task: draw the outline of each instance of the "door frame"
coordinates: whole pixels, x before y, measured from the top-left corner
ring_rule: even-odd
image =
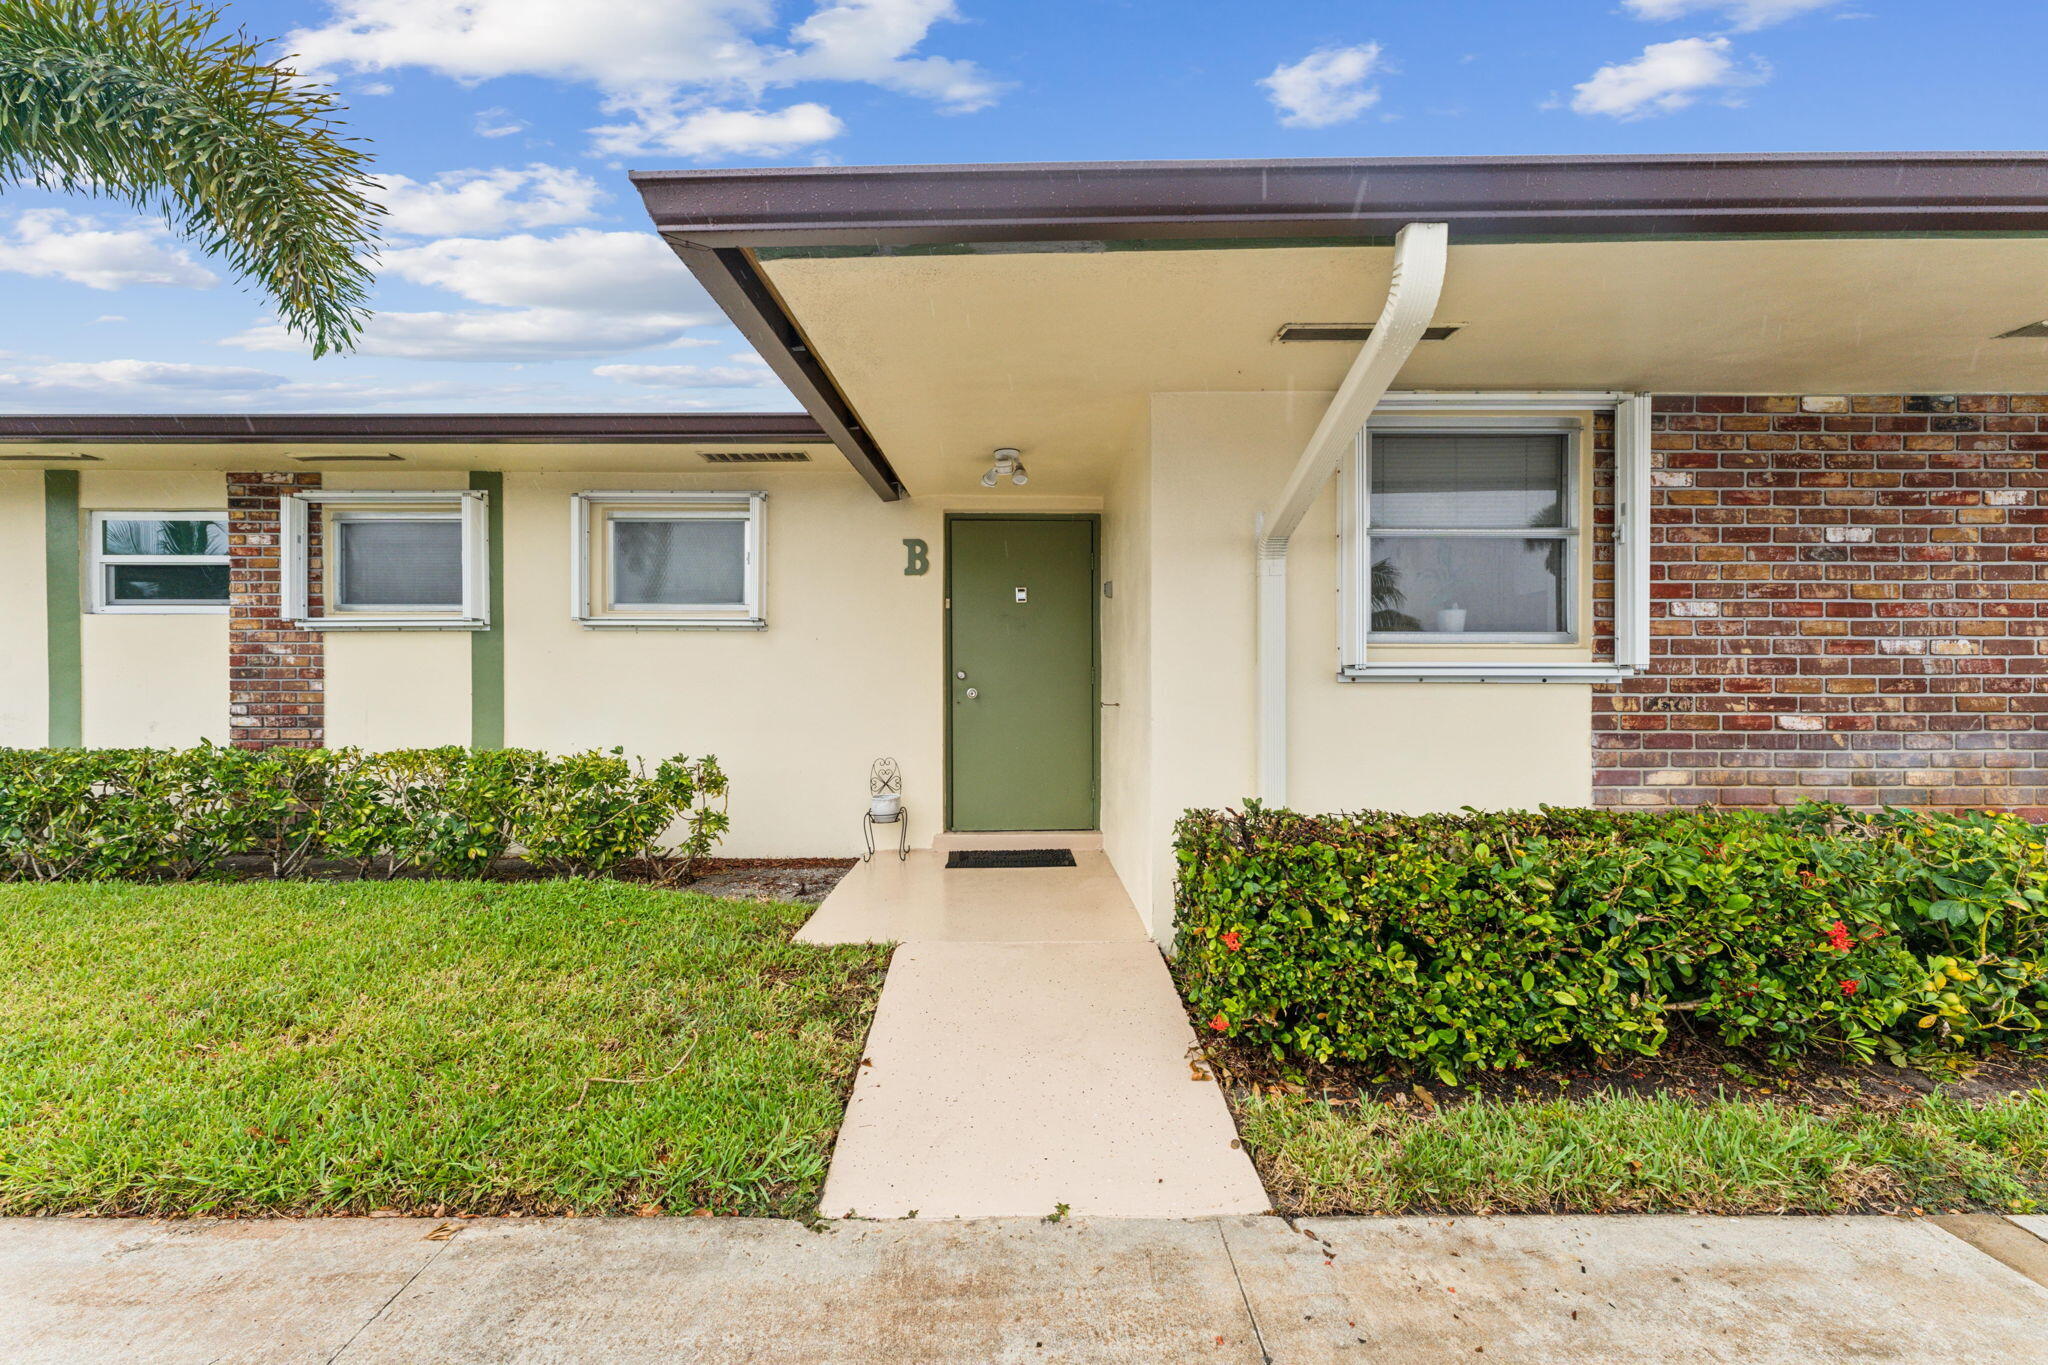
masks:
[[[1102,792],[1102,662],[1101,621],[1102,613],[1101,514],[1097,512],[949,512],[944,515],[942,623],[942,671],[944,823],[947,833],[954,831],[953,707],[951,703],[953,672],[952,604],[954,555],[953,526],[960,521],[1064,521],[1089,524],[1091,701],[1090,738],[1092,756],[1090,802],[1093,821],[1088,830],[1100,829]]]

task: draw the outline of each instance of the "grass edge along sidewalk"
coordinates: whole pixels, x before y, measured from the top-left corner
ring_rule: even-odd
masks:
[[[885,948],[813,948],[788,941],[810,907],[734,901],[599,880],[499,884],[414,882],[0,886],[0,1214],[560,1213],[693,1212],[801,1217],[811,1215],[886,964]]]

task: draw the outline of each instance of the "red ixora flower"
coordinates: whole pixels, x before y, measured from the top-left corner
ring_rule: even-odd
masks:
[[[1846,996],[1853,996],[1860,987],[1860,981],[1853,979],[1844,979],[1839,982],[1841,992]]]
[[[1837,951],[1848,952],[1852,945],[1850,933],[1845,923],[1837,920],[1827,929],[1828,944]]]
[[[1232,930],[1221,935],[1221,940],[1228,950],[1235,952],[1240,950],[1242,943],[1242,934],[1238,931]]]
[[[1223,1014],[1219,1013],[1209,1021],[1209,1026],[1213,1031],[1224,1032],[1229,1028],[1229,1022]]]

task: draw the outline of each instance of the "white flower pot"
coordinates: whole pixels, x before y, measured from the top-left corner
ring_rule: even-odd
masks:
[[[900,813],[902,799],[899,793],[887,793],[870,796],[870,815],[877,819],[892,819]]]
[[[1462,608],[1453,607],[1440,610],[1436,613],[1436,627],[1440,633],[1462,633],[1466,630],[1467,610]]]

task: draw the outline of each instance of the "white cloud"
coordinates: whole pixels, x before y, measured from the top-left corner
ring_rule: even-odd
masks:
[[[918,54],[933,25],[959,17],[952,0],[820,0],[810,14],[785,32],[771,0],[447,0],[332,0],[332,22],[290,34],[287,42],[310,71],[424,68],[467,83],[522,74],[589,84],[603,93],[606,111],[623,119],[598,131],[605,147],[666,151],[674,140],[688,156],[804,147],[838,132],[837,119],[821,106],[801,104],[777,111],[760,107],[764,92],[808,81],[864,83],[931,100],[950,112],[972,111],[992,103],[1000,88],[972,62]],[[711,120],[688,132],[699,115]]]
[[[396,173],[377,177],[386,214],[383,226],[392,233],[419,237],[501,232],[511,229],[555,226],[586,220],[608,194],[594,179],[574,169],[536,163],[523,168],[468,169],[445,172],[424,183]]]
[[[367,323],[356,350],[366,356],[473,362],[517,362],[599,357],[670,345],[686,330],[715,321],[709,315],[644,313],[618,315],[557,308],[527,308],[375,313]],[[223,339],[222,344],[250,351],[302,353],[306,343],[274,321]]]
[[[477,112],[472,126],[477,135],[489,139],[510,136],[526,130],[530,125],[503,108],[495,107]]]
[[[1623,0],[1625,9],[1636,18],[1651,21],[1667,21],[1702,12],[1722,14],[1736,31],[1754,31],[1838,4],[1841,0]]]
[[[352,87],[355,93],[368,96],[378,97],[391,95],[394,91],[394,87],[388,82],[360,82]]]
[[[1703,93],[1715,90],[1731,90],[1760,83],[1769,77],[1769,67],[1758,59],[1739,64],[1727,37],[1683,39],[1648,45],[1636,60],[1602,67],[1588,80],[1576,86],[1570,107],[1579,114],[1607,116],[1625,120],[1675,112],[1694,104]]]
[[[1379,90],[1366,82],[1380,69],[1382,48],[1374,42],[1354,46],[1320,49],[1294,63],[1281,65],[1258,83],[1264,87],[1286,126],[1316,128],[1327,127],[1354,119],[1379,100]]]
[[[48,278],[59,278],[99,290],[114,290],[134,284],[207,288],[219,283],[219,278],[173,242],[163,226],[143,219],[130,219],[120,226],[106,226],[101,220],[55,208],[27,210],[16,217],[9,232],[0,237],[0,270]]]
[[[339,380],[301,381],[260,369],[122,359],[96,362],[53,362],[0,371],[0,411],[244,411],[369,410],[427,406],[444,409],[460,405],[502,410],[538,404],[560,407],[565,399],[558,386],[530,380],[488,385],[436,382],[394,382],[370,376]]]
[[[719,314],[664,242],[652,234],[575,229],[548,237],[520,234],[494,239],[455,237],[383,251],[383,275],[446,291],[482,308],[439,311],[378,311],[367,325],[357,349],[364,355],[472,361],[536,360],[611,355],[679,343],[689,330],[719,321]],[[305,343],[271,322],[225,339],[223,344],[259,351],[302,351]]]
[[[383,273],[419,284],[441,288],[476,303],[512,307],[548,307],[617,312],[712,312],[709,301],[667,244],[651,232],[609,232],[581,227],[545,237],[524,233],[498,238],[451,237],[414,246],[387,248],[381,257]]]
[[[592,128],[594,151],[605,156],[660,152],[702,159],[730,155],[777,156],[839,136],[845,125],[823,105],[807,102],[772,111],[704,107],[686,112],[662,108],[640,111],[629,123]]]
[[[123,359],[87,362],[54,362],[35,367],[32,382],[48,386],[101,385],[112,388],[135,389],[140,388],[192,390],[235,393],[274,388],[287,382],[282,376],[258,369]]]
[[[768,387],[780,387],[779,381],[767,366],[753,356],[734,358],[753,362],[721,366],[618,364],[597,366],[591,372],[597,376],[634,385],[671,389]]]

